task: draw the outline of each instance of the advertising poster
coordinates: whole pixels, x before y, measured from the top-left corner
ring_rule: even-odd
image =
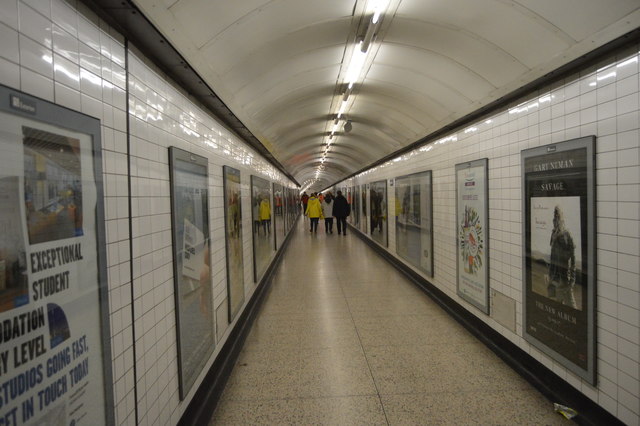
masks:
[[[272,228],[272,222],[271,183],[264,179],[251,175],[251,196],[253,231],[254,265],[254,279],[256,283],[260,281],[270,262],[274,248],[274,238]]]
[[[355,216],[353,213],[353,188],[351,187],[347,187],[346,189],[347,191],[345,195],[346,198],[348,203],[351,207],[351,212],[350,214],[347,218],[347,222],[353,224],[353,221]]]
[[[282,185],[277,184],[273,184],[274,189],[273,202],[274,202],[273,209],[273,224],[274,228],[275,244],[274,248],[277,250],[279,246],[281,246],[285,236],[285,229],[283,217],[283,189]]]
[[[398,177],[395,181],[395,205],[396,227],[396,251],[398,255],[431,277],[433,277],[432,196],[431,170],[420,173]]]
[[[488,201],[488,162],[486,158],[474,161],[455,165],[456,179],[456,229],[457,251],[457,292],[459,296],[479,309],[486,314],[489,314],[489,282],[488,247],[489,238]]]
[[[100,135],[100,124],[98,120],[7,88],[0,86],[0,233],[0,425],[39,424],[64,425],[96,425],[113,423],[112,386],[107,292]]]
[[[352,211],[352,215],[354,218],[354,226],[358,229],[359,229],[360,223],[360,206],[361,200],[360,191],[360,187],[358,184],[354,189],[354,193]]]
[[[214,349],[214,324],[210,253],[208,187],[208,176],[207,159],[174,147],[169,147],[173,233],[174,287],[177,329],[180,395],[181,400],[187,394]]]
[[[227,281],[229,322],[232,322],[238,312],[244,303],[244,278],[242,228],[241,187],[241,178],[240,171],[234,168],[227,166],[223,167],[225,214],[226,250],[227,266]]]
[[[360,228],[365,234],[367,231],[367,225],[368,221],[367,217],[368,213],[367,206],[367,185],[360,185],[361,191],[360,190],[361,197],[361,205],[362,217],[360,221]]]
[[[370,233],[373,240],[386,247],[388,243],[387,233],[388,229],[387,216],[387,180],[370,183]]]
[[[595,314],[594,203],[594,137],[588,137],[523,151],[522,156],[524,197],[523,202],[523,233],[525,237],[523,248],[523,280],[525,301],[524,314],[525,339],[591,383],[595,384],[595,349],[594,318]]]

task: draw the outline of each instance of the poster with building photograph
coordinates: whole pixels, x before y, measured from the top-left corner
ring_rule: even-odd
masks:
[[[100,125],[98,120],[5,87],[0,86],[0,247],[0,390],[0,424],[71,424],[84,425],[113,424],[113,399],[106,266]]]
[[[455,165],[456,187],[456,230],[457,252],[457,294],[486,314],[489,314],[489,285],[488,244],[489,240],[488,197],[488,159],[480,159],[470,162]]]
[[[227,278],[227,285],[229,321],[231,323],[244,303],[244,276],[243,253],[242,226],[241,191],[241,175],[239,170],[228,166],[223,166],[223,173],[224,198],[225,206],[225,224],[226,246]]]
[[[433,247],[432,194],[431,171],[426,171],[396,178],[395,183],[396,246],[396,253],[429,276],[433,278]]]
[[[206,158],[171,146],[169,150],[171,190],[174,280],[174,290],[176,306],[180,398],[183,399],[194,383],[214,349],[214,322],[210,254],[208,186],[208,162]]]
[[[524,237],[523,254],[524,333],[525,339],[589,382],[595,385],[595,334],[594,325],[595,307],[594,210],[594,137],[587,137],[540,147],[522,152],[523,181],[523,233]]]

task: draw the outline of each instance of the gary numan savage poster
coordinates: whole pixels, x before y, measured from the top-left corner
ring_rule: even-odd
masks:
[[[522,152],[524,198],[523,205],[524,219],[523,223],[524,247],[523,259],[525,308],[524,313],[524,333],[527,340],[580,376],[594,384],[595,378],[594,347],[595,282],[594,235],[594,137],[587,137],[527,150]]]

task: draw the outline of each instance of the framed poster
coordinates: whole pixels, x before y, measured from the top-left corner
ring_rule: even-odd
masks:
[[[242,225],[241,190],[241,175],[239,170],[228,166],[223,166],[223,178],[225,213],[226,258],[227,268],[227,286],[229,323],[231,323],[242,306],[244,302],[244,277],[243,254]]]
[[[277,250],[279,246],[281,246],[284,240],[285,235],[285,231],[283,212],[283,186],[279,184],[273,183],[273,215],[274,237],[274,249]]]
[[[488,159],[480,159],[470,162],[455,165],[456,187],[456,236],[457,258],[457,294],[462,298],[476,307],[486,314],[489,315],[489,285],[488,244],[489,240],[488,199]]]
[[[523,219],[523,288],[524,300],[523,311],[524,337],[529,342],[593,385],[596,385],[595,323],[596,305],[595,216],[595,136],[591,136],[522,151]]]
[[[368,185],[360,185],[361,190],[361,205],[362,217],[360,221],[360,228],[362,232],[367,233],[367,225],[368,221],[367,216],[368,215],[367,210],[367,199]]]
[[[254,256],[253,260],[254,272],[254,279],[256,283],[260,281],[270,262],[274,248],[272,233],[271,192],[271,183],[264,179],[251,175],[251,196],[253,231],[253,240]]]
[[[353,203],[352,210],[352,214],[354,217],[354,225],[356,229],[359,229],[360,223],[360,205],[361,201],[360,190],[360,186],[356,185],[354,189]]]
[[[290,188],[284,187],[283,192],[283,205],[285,209],[284,215],[285,221],[285,235],[288,234],[291,227],[291,223],[292,207],[290,197]]]
[[[429,276],[433,278],[433,228],[432,211],[433,207],[432,198],[432,171],[423,172],[399,177],[395,179],[395,205],[396,227],[396,253]]]
[[[0,399],[0,424],[114,424],[109,318],[102,178],[101,132],[99,120],[0,85],[0,261],[0,322],[3,326],[0,335],[0,376],[3,388]]]
[[[174,147],[169,147],[169,156],[171,191],[174,282],[174,291],[176,306],[176,313],[180,399],[184,399],[215,348],[215,339],[211,274],[210,267],[210,249],[208,187],[208,162],[205,158]]]
[[[382,180],[371,183],[370,188],[370,233],[373,239],[385,247],[388,245],[388,234],[387,211],[387,180]]]

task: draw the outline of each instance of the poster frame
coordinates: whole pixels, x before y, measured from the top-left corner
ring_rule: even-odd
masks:
[[[250,175],[250,198],[252,225],[252,230],[253,264],[254,282],[258,284],[267,270],[270,261],[266,263],[268,264],[259,276],[258,270],[256,250],[257,246],[256,233],[254,228],[256,220],[254,209],[254,195],[253,190],[256,181],[261,181],[267,183],[270,192],[269,201],[271,206],[273,206],[273,184],[268,180],[254,175]],[[272,257],[274,251],[275,241],[270,241],[269,247],[271,247],[270,257]],[[272,208],[271,219],[271,230],[275,235],[275,230],[273,228],[273,210]],[[275,240],[275,237],[272,238]]]
[[[399,176],[394,179],[395,194],[397,194],[399,186],[397,181],[404,179],[409,179],[415,177],[428,176],[429,182],[429,188],[427,193],[429,204],[429,219],[430,225],[428,230],[431,236],[430,241],[430,247],[428,247],[430,254],[430,265],[429,267],[430,271],[426,271],[419,266],[413,263],[407,258],[400,255],[397,248],[398,240],[397,234],[398,230],[398,218],[396,215],[396,252],[399,256],[424,273],[430,278],[434,278],[434,249],[433,226],[433,175],[432,170],[424,170],[426,171],[417,172],[405,175]]]
[[[586,136],[521,151],[522,217],[522,233],[523,237],[522,254],[522,285],[523,299],[522,312],[523,336],[526,341],[595,387],[597,383],[597,349],[596,316],[597,303],[596,292],[597,279],[596,238],[596,157],[595,152],[596,136]],[[581,262],[587,260],[586,272],[582,265],[582,274],[586,273],[586,288],[582,293],[582,297],[587,296],[586,308],[586,323],[581,325],[586,329],[587,368],[582,367],[556,350],[558,346],[549,341],[543,341],[529,332],[529,318],[528,314],[529,298],[535,302],[534,292],[529,287],[529,277],[533,272],[531,263],[528,259],[531,250],[532,236],[529,228],[532,218],[528,206],[532,197],[528,184],[528,179],[533,179],[536,172],[528,172],[526,168],[528,159],[550,157],[563,152],[585,149],[585,205],[580,205],[580,216],[586,215],[586,223],[580,223],[580,236],[586,235],[586,251],[582,255]],[[536,173],[546,178],[560,177],[564,173],[561,169]],[[569,198],[565,195],[561,198]]]
[[[385,229],[385,235],[383,243],[374,238],[375,233],[373,228],[371,226],[371,220],[374,216],[370,216],[369,221],[370,224],[369,229],[369,234],[370,238],[383,247],[388,247],[389,241],[389,199],[388,182],[386,178],[381,180],[371,182],[368,190],[369,194],[369,206],[370,204],[369,212],[371,213],[372,210],[371,205],[371,192],[374,186],[383,185],[384,189],[384,193],[385,199],[382,207],[384,208],[385,214],[383,218]]]
[[[456,270],[456,291],[458,296],[472,305],[487,315],[490,313],[490,278],[489,274],[490,266],[489,264],[490,258],[488,254],[490,249],[489,210],[489,192],[488,161],[487,157],[467,162],[459,163],[455,165],[455,208]],[[485,204],[482,212],[483,218],[481,225],[485,235],[484,240],[484,254],[482,259],[482,263],[484,268],[484,299],[482,304],[461,292],[460,267],[460,226],[459,207],[462,203],[458,189],[459,185],[459,176],[460,172],[472,168],[482,168],[484,175],[482,181],[484,185],[484,189],[480,196]]]
[[[242,301],[239,301],[237,309],[233,309],[232,293],[232,285],[230,271],[232,270],[231,261],[230,232],[229,227],[229,206],[227,197],[228,183],[228,175],[231,174],[237,175],[238,179],[240,197],[238,201],[239,229],[239,238],[242,249],[241,254],[244,252],[243,245],[242,206],[241,198],[242,190],[241,171],[229,166],[223,165],[223,186],[224,202],[225,224],[225,237],[226,259],[227,291],[228,298],[227,302],[228,306],[228,323],[232,322],[244,303],[245,298],[244,289],[244,260],[242,254],[240,257],[242,281]]]
[[[360,193],[361,197],[360,204],[360,231],[367,235],[367,231],[368,215],[367,217],[368,208],[367,203],[368,193],[367,195],[368,189],[366,184],[360,184]]]
[[[277,187],[280,187],[280,192],[282,195],[282,185],[272,182],[271,187],[271,217],[272,227],[274,242],[274,250],[277,251],[278,249],[278,244],[283,242],[278,240],[278,232],[282,232],[278,228],[283,228],[282,231],[284,233],[284,225],[281,218],[280,223],[280,227],[278,225],[278,219],[277,204],[276,199]],[[284,240],[284,234],[282,239]]]
[[[97,269],[97,291],[99,310],[101,354],[104,392],[103,398],[105,406],[105,424],[115,424],[115,410],[112,359],[109,298],[108,287],[105,217],[103,178],[103,163],[101,133],[101,121],[96,118],[0,84],[0,112],[20,118],[35,121],[87,135],[91,138],[91,152],[93,159],[93,175],[96,193],[95,216],[96,257]]]
[[[176,161],[182,161],[203,167],[205,171],[201,176],[205,179],[207,187],[206,207],[204,210],[206,214],[205,222],[207,227],[207,234],[204,241],[210,240],[210,230],[211,232],[209,197],[210,193],[208,181],[209,177],[208,161],[206,157],[200,156],[174,146],[169,146],[169,153],[170,190],[172,237],[174,295],[176,310],[176,335],[178,370],[179,392],[180,401],[184,399],[195,383],[215,348],[215,332],[214,321],[210,323],[212,340],[210,348],[200,360],[194,370],[191,379],[187,382],[185,376],[184,354],[181,347],[182,335],[181,319],[182,303],[180,292],[182,281],[182,275],[178,268],[177,260],[180,254],[177,239],[178,221],[176,204],[177,200],[176,187]],[[212,314],[213,312],[213,299],[209,300]],[[209,272],[209,283],[212,287],[211,271]]]

